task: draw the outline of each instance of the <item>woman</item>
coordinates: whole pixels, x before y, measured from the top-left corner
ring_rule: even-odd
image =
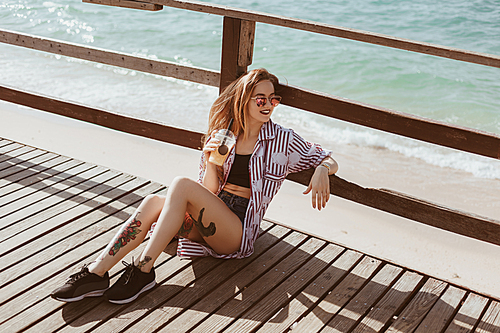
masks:
[[[133,301],[143,292],[155,287],[154,262],[166,246],[176,235],[180,237],[177,252],[180,257],[211,256],[219,258],[243,258],[251,255],[265,211],[288,173],[295,172],[314,167],[315,171],[304,194],[311,192],[313,208],[324,208],[329,198],[329,176],[338,170],[337,164],[330,156],[331,152],[324,150],[318,145],[307,142],[290,129],[286,129],[272,122],[270,117],[282,98],[274,94],[279,80],[264,69],[256,69],[245,74],[228,86],[217,99],[210,110],[208,134],[201,159],[198,182],[185,178],[176,178],[171,185],[166,196],[148,195],[99,257],[93,262],[71,276],[66,283],[50,295],[57,300],[68,302],[80,300],[86,297],[105,295],[111,303],[122,304]],[[228,128],[231,119],[235,119],[231,130],[237,136],[236,144],[221,168],[209,162],[209,156],[221,143],[212,136],[216,130]],[[148,229],[152,229],[150,240],[136,262],[123,263],[128,267],[118,281],[110,288],[108,270],[142,242]]]

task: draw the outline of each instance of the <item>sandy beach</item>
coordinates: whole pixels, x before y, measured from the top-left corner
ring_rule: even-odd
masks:
[[[269,208],[266,217],[299,230],[316,235],[342,245],[485,294],[500,298],[500,285],[496,282],[500,272],[500,265],[496,264],[500,255],[500,247],[453,234],[375,210],[332,196],[326,209],[319,212],[312,209],[310,197],[302,194],[305,188],[301,185],[287,181]],[[199,152],[106,129],[96,126],[6,103],[0,101],[0,137],[107,167],[156,181],[167,185],[177,176],[197,177]],[[362,154],[366,160],[356,160],[349,152],[349,148],[340,148],[333,153],[340,166],[339,176],[345,179],[363,186],[388,188],[477,214],[498,219],[500,215],[500,180],[474,178],[462,171],[425,166],[425,162],[416,160],[388,159],[382,163],[377,163],[376,151],[367,149],[366,154]],[[394,176],[396,171],[403,169],[407,171],[401,177]]]

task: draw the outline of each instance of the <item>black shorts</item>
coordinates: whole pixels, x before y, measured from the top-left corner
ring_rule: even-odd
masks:
[[[235,195],[224,190],[222,190],[218,196],[226,205],[232,212],[236,214],[243,224],[245,218],[247,207],[249,203],[249,199]]]

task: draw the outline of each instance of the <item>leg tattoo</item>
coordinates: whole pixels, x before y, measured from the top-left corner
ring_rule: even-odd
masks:
[[[194,221],[191,216],[191,215],[186,212],[185,216],[184,221],[177,234],[176,235],[177,237],[188,238],[188,237],[192,230],[194,225]]]
[[[117,254],[120,249],[132,240],[135,240],[136,236],[142,231],[138,228],[143,224],[137,218],[138,213],[134,218],[123,227],[118,235],[116,236],[114,244],[113,243],[109,251],[109,255],[113,256]]]
[[[208,237],[214,235],[216,231],[216,227],[214,222],[210,222],[209,226],[205,228],[202,222],[202,219],[205,208],[201,208],[199,215],[198,220],[194,219],[192,215],[190,215],[195,225],[203,237]]]
[[[152,260],[152,258],[148,256],[145,256],[145,258],[139,262],[139,264],[137,266],[139,269],[145,266],[148,262]]]

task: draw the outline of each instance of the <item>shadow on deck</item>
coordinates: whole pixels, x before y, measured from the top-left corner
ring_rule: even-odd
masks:
[[[496,300],[367,255],[291,229],[271,221],[263,220],[261,234],[255,245],[255,253],[249,258],[238,260],[220,260],[209,257],[181,261],[175,254],[175,244],[171,244],[158,259],[156,269],[158,286],[129,305],[113,305],[98,298],[67,304],[52,300],[48,294],[68,276],[99,253],[145,196],[151,193],[164,193],[167,188],[163,185],[10,141],[0,139],[0,278],[0,331],[5,332],[27,331],[40,332],[66,331],[203,332],[229,331],[302,332],[500,332],[500,303]],[[114,281],[123,269],[118,265],[109,272]],[[144,243],[131,254],[137,257]]]

